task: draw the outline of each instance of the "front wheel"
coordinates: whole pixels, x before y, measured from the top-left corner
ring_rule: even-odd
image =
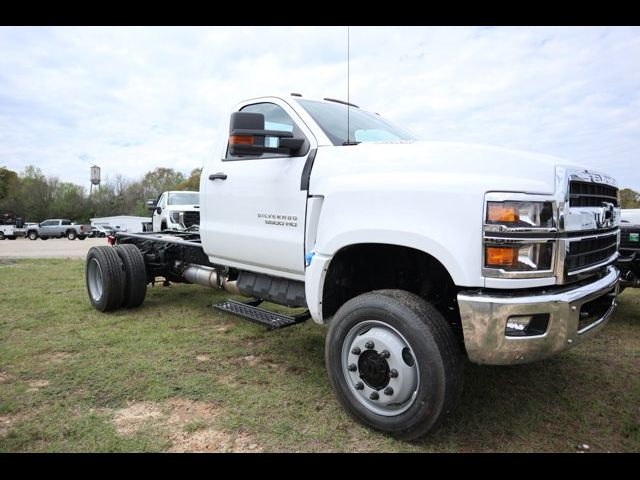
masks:
[[[38,238],[38,234],[34,231],[30,231],[28,234],[28,238],[31,240],[36,240]]]
[[[5,240],[6,236],[5,236],[4,232],[0,231],[0,241],[3,240]]]
[[[372,428],[403,440],[416,439],[436,427],[456,405],[462,391],[463,375],[462,356],[453,332],[444,318],[431,304],[414,294],[399,290],[380,290],[361,295],[345,303],[338,311],[332,321],[325,343],[325,359],[330,381],[340,403],[358,421]]]
[[[86,236],[84,235],[78,235],[77,239],[78,238],[80,240],[85,240],[86,238]]]

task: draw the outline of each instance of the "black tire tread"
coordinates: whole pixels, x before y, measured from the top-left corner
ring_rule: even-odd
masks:
[[[96,309],[103,312],[115,310],[121,307],[123,301],[126,282],[126,277],[122,262],[120,258],[113,247],[109,246],[98,246],[90,249],[87,255],[85,270],[85,274],[87,286],[87,290],[90,300]],[[92,258],[96,258],[100,264],[103,275],[103,295],[98,302],[94,302],[90,295],[87,276],[88,272],[87,265]]]
[[[126,276],[126,284],[123,302],[123,307],[128,308],[135,308],[140,306],[144,301],[146,295],[147,285],[147,277],[146,268],[143,255],[135,245],[129,244],[120,244],[115,246],[116,251],[123,263]]]

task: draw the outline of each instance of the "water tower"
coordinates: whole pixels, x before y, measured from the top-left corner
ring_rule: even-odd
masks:
[[[90,167],[90,180],[91,184],[90,191],[90,196],[94,185],[99,187],[101,181],[100,176],[100,167],[94,165]]]

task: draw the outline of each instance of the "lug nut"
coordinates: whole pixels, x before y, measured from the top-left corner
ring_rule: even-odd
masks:
[[[375,391],[370,394],[370,399],[373,400],[378,400],[379,398],[379,394]]]
[[[396,369],[391,369],[389,373],[389,375],[391,378],[395,378],[398,377],[398,373]]]
[[[360,355],[361,351],[359,347],[356,347],[352,349],[351,353],[355,355]]]
[[[355,372],[357,370],[357,366],[355,364],[351,364],[348,366],[348,370],[352,372]]]
[[[384,359],[386,359],[390,357],[390,354],[388,350],[383,350],[380,354],[380,356]]]
[[[373,341],[368,341],[365,343],[365,347],[368,349],[373,349],[375,346]]]
[[[364,385],[363,382],[357,382],[355,385],[356,390],[362,390],[364,389]]]
[[[393,395],[394,391],[392,387],[388,387],[384,389],[384,394],[389,396],[392,395]]]

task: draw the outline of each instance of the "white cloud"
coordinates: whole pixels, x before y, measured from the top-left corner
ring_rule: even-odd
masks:
[[[229,108],[241,99],[264,94],[300,92],[306,96],[346,98],[346,27],[112,28],[75,28],[0,28],[0,164],[19,171],[27,164],[39,165],[45,173],[88,185],[88,167],[95,162],[103,168],[103,174],[136,177],[157,166],[174,167],[186,172],[207,162],[218,128],[225,129]],[[640,190],[640,172],[637,167],[640,147],[640,28],[552,27],[520,28],[414,27],[351,27],[351,100],[369,110],[379,112],[427,139],[495,144],[562,156],[614,174],[622,184]]]

